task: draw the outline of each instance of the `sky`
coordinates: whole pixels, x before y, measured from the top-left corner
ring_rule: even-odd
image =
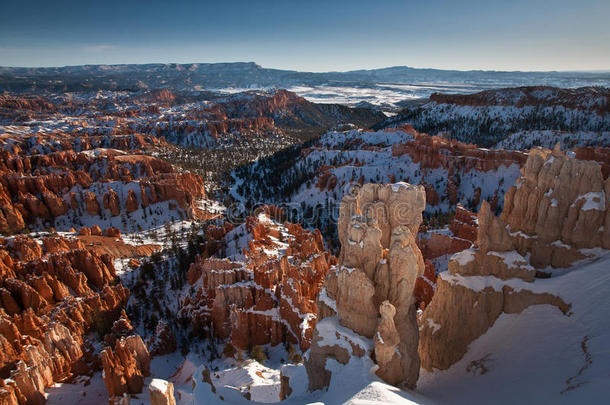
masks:
[[[88,64],[153,63],[177,63],[254,61],[264,67],[308,71],[340,71],[402,65],[446,69],[471,70],[610,70],[610,0],[258,0],[147,0],[100,0],[96,1],[38,0],[25,1],[1,0],[0,5],[0,66],[58,66]]]

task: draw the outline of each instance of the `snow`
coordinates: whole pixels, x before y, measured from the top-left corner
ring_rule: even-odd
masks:
[[[417,391],[433,402],[458,404],[487,403],[513,404],[518,403],[601,403],[610,395],[610,388],[607,377],[610,373],[608,342],[610,338],[610,319],[606,313],[606,308],[610,307],[610,253],[606,252],[599,260],[574,266],[566,274],[546,280],[537,280],[533,285],[542,281],[546,291],[560,296],[572,305],[570,316],[563,315],[556,307],[546,305],[529,307],[520,314],[503,314],[487,332],[472,343],[464,358],[445,371],[422,372],[418,385]],[[592,362],[586,362],[589,355]]]
[[[153,378],[149,385],[149,389],[153,391],[157,391],[163,394],[167,392],[169,384],[169,382],[161,379],[155,378]]]
[[[47,405],[67,405],[90,404],[99,404],[108,402],[108,396],[105,385],[102,379],[102,374],[99,372],[94,374],[91,378],[87,377],[79,377],[71,383],[57,383],[50,387],[46,391]]]
[[[441,325],[437,323],[432,319],[431,318],[427,318],[428,327],[432,329],[432,334],[436,333],[441,327]]]
[[[408,189],[414,187],[409,184],[405,182],[398,182],[391,185],[392,187],[392,191],[394,192],[398,192],[402,189]]]
[[[324,318],[324,319],[317,323],[316,329],[320,339],[318,343],[321,346],[338,346],[346,350],[350,353],[353,351],[352,344],[359,346],[365,350],[372,348],[372,343],[369,339],[357,334],[351,330],[340,325],[339,320],[337,316]]]
[[[534,269],[529,265],[527,260],[520,254],[516,251],[512,250],[511,251],[503,252],[491,251],[487,252],[487,255],[491,255],[499,257],[504,261],[508,268],[520,267],[524,267],[529,268],[532,270]]]
[[[541,146],[551,149],[559,142],[561,145],[562,149],[567,149],[590,145],[610,146],[610,132],[604,131],[600,133],[591,131],[579,131],[569,132],[550,130],[544,130],[540,131],[536,130],[531,131],[519,131],[511,134],[493,147],[498,148],[524,150],[528,150],[535,146]]]
[[[595,210],[601,211],[605,211],[605,193],[602,191],[598,192],[590,192],[580,196],[576,199],[574,205],[578,200],[584,199],[585,201],[584,205],[581,208],[582,211]]]
[[[337,312],[336,301],[330,298],[328,295],[325,287],[323,287],[320,292],[319,295],[318,299],[336,312]]]
[[[470,262],[474,260],[474,254],[475,252],[473,248],[470,248],[457,253],[453,255],[452,259],[458,262],[460,266],[463,266]]]
[[[503,286],[508,283],[504,280],[491,276],[470,276],[466,277],[459,274],[452,274],[447,271],[439,274],[438,277],[447,282],[453,285],[458,285],[477,292],[480,292],[487,288],[491,288],[498,292],[502,291]]]

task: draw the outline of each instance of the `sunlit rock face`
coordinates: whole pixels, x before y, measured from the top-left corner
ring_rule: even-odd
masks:
[[[79,239],[48,236],[36,240],[23,236],[0,239],[0,349],[0,369],[5,379],[0,380],[2,387],[2,403],[17,404],[38,404],[44,402],[44,390],[49,386],[75,374],[88,373],[95,369],[96,357],[85,345],[86,335],[91,332],[104,332],[100,325],[110,324],[118,317],[128,298],[130,291],[115,282],[116,275],[111,256],[87,250]]]
[[[79,223],[79,217],[87,215],[96,218],[115,217],[149,207],[154,204],[167,202],[176,213],[189,218],[204,218],[205,214],[195,202],[205,197],[204,183],[200,176],[190,173],[180,173],[168,162],[156,157],[142,155],[142,149],[152,152],[167,146],[166,141],[141,135],[125,135],[111,137],[105,140],[94,136],[79,136],[78,132],[27,138],[11,134],[1,134],[0,143],[0,233],[12,233],[24,231],[27,227],[36,228],[46,223],[68,228]]]
[[[374,355],[378,366],[376,373],[387,382],[403,387],[414,388],[419,374],[418,336],[414,290],[417,277],[424,273],[425,266],[423,257],[416,243],[416,237],[421,221],[426,199],[424,187],[401,183],[387,185],[367,184],[354,190],[342,200],[338,224],[338,232],[342,247],[338,265],[331,270],[318,300],[319,319],[306,365],[309,377],[309,388],[315,390],[328,386],[332,374],[326,368],[326,359],[331,358],[345,365],[351,356]]]
[[[320,232],[304,230],[300,225],[280,222],[284,214],[276,207],[268,206],[257,216],[247,217],[245,224],[234,230],[232,235],[242,231],[242,238],[249,240],[240,255],[240,260],[210,258],[197,260],[189,269],[188,280],[196,292],[184,296],[181,302],[181,316],[188,318],[196,329],[226,340],[238,349],[246,349],[252,345],[277,344],[287,342],[299,345],[304,351],[309,347],[316,321],[317,308],[316,299],[331,265],[337,260],[326,251]],[[237,239],[227,239],[228,244],[237,243]]]
[[[463,357],[470,343],[488,330],[502,313],[517,313],[532,305],[551,304],[566,314],[571,306],[559,297],[544,292],[540,285],[545,282],[535,278],[552,275],[552,268],[569,266],[576,261],[595,255],[596,248],[610,248],[609,217],[610,178],[604,176],[601,164],[595,161],[586,161],[567,156],[557,147],[553,150],[537,148],[531,151],[516,185],[508,190],[505,196],[504,209],[498,218],[484,201],[478,214],[478,232],[475,247],[456,254],[449,263],[448,271],[439,275],[435,295],[420,320],[420,356],[424,369],[446,369]]]

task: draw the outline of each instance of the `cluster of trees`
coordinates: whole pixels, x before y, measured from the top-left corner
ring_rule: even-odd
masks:
[[[178,319],[176,299],[186,287],[188,269],[197,255],[207,257],[208,251],[201,248],[205,241],[205,232],[209,224],[205,222],[191,224],[190,228],[177,232],[167,225],[163,237],[170,241],[170,247],[155,253],[141,263],[140,267],[133,278],[124,281],[132,293],[132,298],[127,308],[127,313],[135,327],[140,326],[150,333],[153,334],[159,320],[166,321],[176,336],[186,336],[188,325]],[[186,342],[183,338],[179,341]]]

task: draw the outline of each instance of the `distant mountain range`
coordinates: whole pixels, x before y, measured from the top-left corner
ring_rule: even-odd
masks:
[[[430,84],[451,86],[450,92],[472,92],[488,88],[539,85],[562,87],[602,86],[610,87],[610,72],[513,72],[491,71],[463,71],[413,68],[405,66],[343,72],[314,73],[264,68],[254,62],[244,63],[232,63],[95,65],[38,68],[0,67],[0,91],[82,91],[117,90],[138,91],[147,89],[166,88],[177,90],[268,88],[318,87],[367,88],[381,84],[413,85],[415,89],[408,89],[416,97],[426,96],[435,90]],[[420,86],[426,89],[423,93],[417,91]],[[315,93],[312,98],[325,98]],[[444,87],[438,91],[448,92]]]

